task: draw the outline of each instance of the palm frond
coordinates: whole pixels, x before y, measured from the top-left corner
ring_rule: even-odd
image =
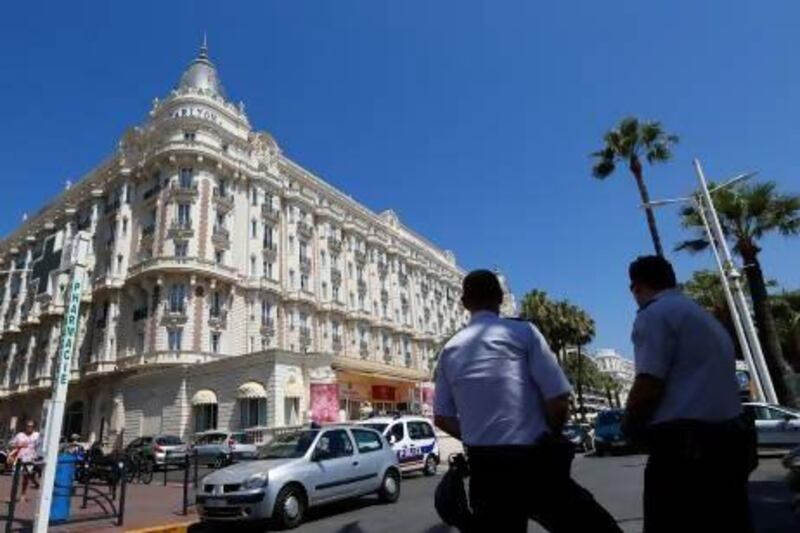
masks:
[[[600,179],[604,179],[610,176],[614,171],[616,166],[613,160],[603,159],[594,164],[592,170],[592,174],[594,178]]]
[[[691,253],[697,253],[703,251],[708,248],[710,244],[708,240],[703,238],[697,238],[684,241],[680,243],[675,247],[675,251],[687,251]]]

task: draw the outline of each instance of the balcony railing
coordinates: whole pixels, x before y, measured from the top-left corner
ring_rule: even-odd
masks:
[[[367,290],[367,286],[366,282],[362,279],[357,280],[357,287],[359,294],[365,294]]]
[[[169,197],[171,200],[182,201],[193,201],[197,198],[198,192],[197,183],[185,183],[175,182],[170,184],[169,191]]]
[[[301,346],[305,347],[311,344],[311,328],[308,326],[299,326],[299,338]]]
[[[335,237],[329,236],[327,240],[329,249],[332,253],[337,254],[341,251],[342,247],[342,240]]]
[[[213,192],[213,200],[215,205],[220,212],[230,212],[234,207],[234,199],[233,195],[219,189],[215,188]]]
[[[308,273],[311,269],[311,261],[310,257],[306,256],[301,256],[299,259],[300,270],[303,272]]]
[[[172,221],[169,230],[168,237],[178,240],[186,240],[192,237],[194,233],[190,219],[183,220],[177,219]]]
[[[357,263],[362,263],[362,264],[366,262],[366,252],[362,250],[355,250],[354,253],[354,257]]]
[[[211,237],[213,246],[218,249],[226,249],[230,248],[230,235],[229,231],[225,228],[220,226],[215,226],[212,231],[212,235]]]
[[[313,227],[308,223],[304,221],[297,221],[297,233],[307,236],[312,236],[313,232]]]
[[[331,281],[333,285],[340,285],[341,283],[342,278],[342,274],[340,269],[333,267],[335,268],[331,268]]]
[[[380,294],[382,302],[387,302],[389,298],[389,295],[388,290],[384,289],[382,289]]]
[[[360,341],[359,346],[359,354],[360,354],[362,358],[367,358],[369,355],[369,348],[368,343],[364,341]]]
[[[271,263],[275,261],[277,257],[277,245],[273,242],[265,242],[263,245],[263,251],[262,249],[263,256],[266,261]]]
[[[279,210],[271,205],[266,203],[261,205],[261,216],[265,219],[276,223],[279,219]]]
[[[332,347],[333,351],[337,353],[342,351],[343,344],[341,335],[334,334],[333,336],[332,334]]]

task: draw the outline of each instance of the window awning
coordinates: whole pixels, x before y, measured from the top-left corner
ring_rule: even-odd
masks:
[[[192,398],[191,402],[192,406],[203,405],[217,404],[217,397],[215,393],[211,390],[207,389],[203,389],[196,392]]]
[[[300,382],[293,377],[290,377],[287,382],[284,388],[284,397],[289,398],[302,398],[304,395],[304,388]]]
[[[237,397],[239,399],[249,399],[266,398],[267,394],[266,389],[260,383],[254,382],[246,382],[239,387]]]

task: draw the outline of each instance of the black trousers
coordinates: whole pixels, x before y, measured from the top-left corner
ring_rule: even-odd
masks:
[[[571,457],[567,459],[552,450],[537,446],[520,447],[510,446],[470,447],[467,451],[470,471],[469,486],[469,497],[474,516],[474,527],[469,533],[509,533],[526,532],[529,519],[533,519],[549,531],[556,533],[572,533],[589,532],[593,533],[620,532],[615,520],[603,507],[599,505],[590,493],[571,479],[569,472]]]
[[[644,533],[679,532],[683,533],[701,532],[750,533],[752,529],[747,488],[747,476],[732,463],[709,458],[703,459],[689,459],[667,454],[651,454],[645,470],[644,487]]]

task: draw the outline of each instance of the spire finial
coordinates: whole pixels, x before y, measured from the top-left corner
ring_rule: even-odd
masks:
[[[200,50],[199,57],[204,58],[208,58],[207,33],[204,31],[202,44],[200,48]]]

